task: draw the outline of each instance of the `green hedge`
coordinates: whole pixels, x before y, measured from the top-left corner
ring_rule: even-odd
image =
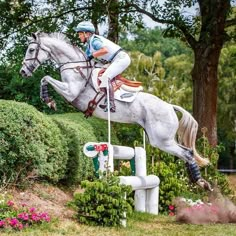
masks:
[[[94,171],[93,167],[92,160],[83,154],[83,147],[86,142],[92,141],[96,141],[97,139],[89,129],[87,129],[81,125],[74,122],[56,117],[54,120],[63,133],[65,139],[67,143],[68,151],[68,158],[66,166],[66,172],[65,177],[61,181],[68,184],[75,184],[80,182],[83,180],[92,178]]]
[[[75,184],[87,179],[93,178],[93,167],[92,160],[87,157],[83,154],[83,147],[86,142],[107,141],[107,122],[94,118],[87,120],[84,118],[82,113],[72,113],[60,115],[46,115],[36,110],[33,106],[9,100],[0,100],[0,187],[9,183],[18,183],[31,178],[42,178],[54,182],[62,181],[71,184]],[[118,144],[116,137],[112,137],[112,141]]]
[[[94,177],[94,170],[92,160],[83,154],[83,146],[88,142],[106,142],[108,138],[107,135],[107,121],[106,121],[92,117],[88,119],[85,119],[83,113],[68,113],[64,114],[55,115],[51,116],[65,135],[65,138],[67,142],[68,152],[68,159],[65,178],[62,181],[71,184],[75,184],[82,181],[86,179],[90,179]],[[115,135],[112,135],[111,143],[119,144],[119,143]]]
[[[68,149],[66,141],[61,131],[52,119],[39,112],[33,107],[24,103],[21,103],[13,101],[0,100],[0,182],[2,185],[8,182],[16,182],[30,178],[37,178],[41,177],[46,178],[52,181],[57,181],[65,176],[66,166],[68,156]]]

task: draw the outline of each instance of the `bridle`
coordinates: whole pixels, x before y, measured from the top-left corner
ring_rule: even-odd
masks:
[[[89,68],[93,68],[93,67],[90,62],[91,61],[86,60],[86,58],[82,50],[80,49],[79,49],[81,52],[84,58],[84,60],[71,62],[60,63],[59,67],[60,73],[61,73],[66,70],[70,69],[74,69],[76,68],[79,73],[80,73],[81,77],[87,81],[86,85],[88,84],[92,74],[92,69],[90,74],[89,71]],[[48,54],[48,58],[52,57],[51,56],[51,53],[42,47],[40,42],[30,42],[29,45],[31,44],[35,44],[37,45],[35,55],[34,57],[25,59],[23,63],[28,70],[32,73],[33,73],[37,65],[41,65],[42,63],[39,59],[38,57],[40,49],[44,51]],[[63,67],[70,64],[74,64],[83,63],[86,62],[86,66],[70,66],[65,68]],[[82,70],[87,68],[87,72],[88,76],[85,75]],[[29,66],[27,63],[28,61],[33,61]]]
[[[35,56],[34,57],[25,59],[23,63],[30,72],[33,73],[35,69],[37,66],[37,65],[41,65],[42,63],[38,58],[39,53],[40,49],[46,52],[47,53],[49,58],[51,57],[51,56],[50,52],[45,49],[42,46],[41,48],[41,43],[39,42],[30,42],[29,45],[31,44],[35,44],[38,45],[36,48]],[[29,61],[33,61],[29,66],[26,62]],[[37,64],[36,63],[37,61]]]
[[[86,60],[86,57],[84,53],[81,49],[79,49],[82,54],[84,58],[84,60],[72,62],[68,62],[60,63],[59,66],[60,73],[61,73],[66,70],[72,69],[74,70],[76,69],[80,74],[82,78],[86,80],[85,88],[88,84],[91,86],[95,93],[95,98],[90,101],[89,101],[87,110],[84,113],[86,118],[87,117],[92,116],[92,114],[95,109],[97,105],[105,96],[104,92],[103,95],[96,101],[97,96],[101,93],[97,92],[93,85],[93,84],[90,83],[92,76],[92,68],[94,68],[90,61]],[[24,66],[32,73],[33,73],[37,66],[41,65],[42,63],[39,59],[38,57],[40,49],[44,51],[48,54],[48,58],[52,58],[51,53],[42,47],[40,41],[38,42],[30,42],[29,45],[31,44],[35,44],[37,45],[35,55],[34,57],[25,59],[23,63]],[[86,66],[80,66],[77,64],[81,63],[85,63],[86,61]],[[87,76],[83,73],[83,69],[87,69]],[[44,91],[41,92],[47,94],[47,88],[44,88]],[[26,65],[28,61],[33,61],[30,65]],[[67,66],[71,64],[73,65],[71,66]],[[91,69],[90,73],[89,69]],[[49,95],[45,96],[48,97],[48,96]]]

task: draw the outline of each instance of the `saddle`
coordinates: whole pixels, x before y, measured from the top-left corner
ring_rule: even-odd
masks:
[[[131,91],[135,91],[135,87],[136,88],[138,92],[139,91],[143,89],[139,87],[143,86],[142,85],[142,82],[136,81],[132,81],[125,78],[121,75],[117,75],[116,77],[111,80],[111,82],[114,92],[120,88],[123,87],[124,90]],[[105,71],[106,69],[104,68],[100,70],[98,74],[97,81],[97,82],[99,86],[101,82],[99,78],[100,78]],[[127,87],[131,87],[130,89]]]
[[[135,98],[138,92],[143,90],[142,83],[137,81],[131,81],[125,78],[121,75],[118,75],[110,81],[113,88],[113,90],[115,94],[115,99],[122,101],[128,102],[132,102]],[[106,68],[97,68],[93,70],[92,76],[92,80],[94,88],[97,92],[94,98],[90,101],[89,100],[88,106],[84,113],[86,118],[92,116],[93,112],[96,108],[97,106],[105,96],[104,92],[102,96],[99,95],[101,94],[99,86],[101,82],[100,78],[104,72],[105,72]],[[116,96],[117,93],[117,98]]]

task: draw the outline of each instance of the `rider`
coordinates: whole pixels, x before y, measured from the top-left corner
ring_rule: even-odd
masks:
[[[131,61],[129,55],[119,46],[113,42],[107,39],[102,36],[95,34],[95,27],[91,22],[87,21],[83,21],[77,25],[74,29],[78,34],[80,41],[85,44],[86,42],[86,48],[85,52],[89,61],[95,59],[99,61],[103,64],[109,63],[109,66],[100,78],[101,82],[99,88],[107,94],[107,89],[106,91],[107,85],[109,89],[110,111],[114,113],[116,109],[114,101],[114,92],[111,84],[111,80],[116,76],[122,73],[129,65]],[[108,105],[100,105],[101,108],[105,109]]]

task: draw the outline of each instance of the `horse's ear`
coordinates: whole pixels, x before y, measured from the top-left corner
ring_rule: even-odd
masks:
[[[32,33],[32,36],[34,40],[37,40],[37,31],[36,33]]]

